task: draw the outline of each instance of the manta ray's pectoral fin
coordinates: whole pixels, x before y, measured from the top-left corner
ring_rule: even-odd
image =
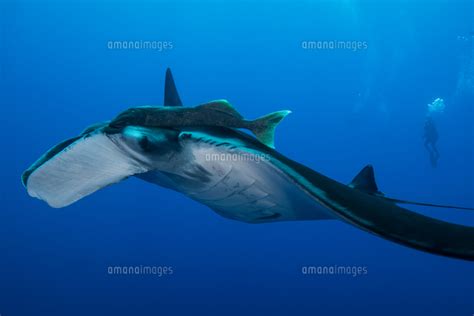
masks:
[[[61,143],[50,150],[27,170],[22,177],[23,182],[30,196],[46,201],[49,205],[56,208],[65,207],[86,196],[104,187],[122,180],[130,176],[146,172],[150,170],[147,164],[133,157],[120,142],[118,134],[112,135],[103,134],[100,130]]]
[[[164,106],[182,106],[182,103],[176,87],[175,84],[170,68],[169,67],[166,71],[165,83],[164,100]]]
[[[367,165],[357,174],[348,186],[355,189],[374,195],[383,196],[384,194],[380,192],[376,183],[375,178],[374,170],[372,165]]]

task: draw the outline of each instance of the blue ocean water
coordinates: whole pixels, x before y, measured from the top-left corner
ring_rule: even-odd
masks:
[[[190,106],[225,97],[246,117],[253,118],[284,108],[293,112],[277,129],[276,146],[281,153],[343,183],[347,183],[365,164],[373,163],[380,190],[396,198],[474,207],[473,126],[473,4],[471,0],[437,1],[267,1],[160,1],[64,1],[6,0],[1,3],[1,104],[2,164],[0,222],[0,315],[360,315],[472,315],[474,311],[474,271],[472,263],[428,254],[388,242],[344,223],[333,221],[288,222],[253,225],[228,220],[182,195],[132,178],[100,191],[64,209],[53,209],[43,202],[29,197],[20,180],[21,173],[52,145],[77,134],[92,123],[109,119],[127,107],[162,103],[165,69],[171,66],[184,103]],[[446,110],[435,117],[440,136],[439,145],[441,156],[437,169],[431,166],[421,137],[428,104],[438,97],[445,99]],[[462,224],[474,226],[474,212],[411,207],[420,213]],[[171,275],[110,275],[107,269],[112,266],[143,266],[172,267]],[[309,275],[302,272],[304,266],[363,266],[367,273],[360,275]],[[114,48],[114,42],[155,41],[156,48]],[[363,43],[361,48],[321,46],[332,41]]]

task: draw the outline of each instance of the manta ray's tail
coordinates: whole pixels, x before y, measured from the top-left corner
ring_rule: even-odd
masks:
[[[344,221],[357,227],[381,237],[413,248],[440,255],[474,261],[474,227],[466,226],[447,222],[423,215],[398,206],[397,203],[405,203],[409,201],[396,200],[385,197],[379,190],[375,182],[373,168],[369,165],[361,171],[348,186],[335,181],[289,159],[280,157],[290,168],[290,174],[295,180],[299,184],[319,202],[329,208]],[[292,174],[291,169],[297,173]]]
[[[257,119],[253,121],[250,128],[259,141],[269,147],[274,148],[274,135],[276,127],[287,115],[291,113],[291,111],[287,110],[280,111],[274,112]]]
[[[416,213],[398,206],[395,204],[412,204],[433,207],[439,207],[472,210],[473,208],[414,202],[389,198],[379,191],[375,181],[374,172],[372,166],[368,165],[356,176],[349,186],[355,190],[345,196],[343,202],[331,206],[339,215],[352,224],[382,237],[405,245],[432,253],[474,261],[474,227],[460,225],[443,221]],[[357,194],[361,191],[366,194]]]

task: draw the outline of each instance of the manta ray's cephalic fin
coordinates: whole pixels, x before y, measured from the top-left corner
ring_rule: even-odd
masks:
[[[165,81],[164,102],[164,106],[182,106],[182,103],[176,87],[174,81],[172,73],[169,67],[168,69],[167,67]]]

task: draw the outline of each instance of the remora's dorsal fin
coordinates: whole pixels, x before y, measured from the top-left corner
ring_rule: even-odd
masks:
[[[229,115],[241,119],[243,119],[242,115],[235,110],[235,108],[226,100],[216,100],[211,102],[197,106],[196,108],[215,111]]]
[[[379,191],[375,179],[374,170],[372,165],[367,165],[356,175],[349,185],[349,187],[374,195],[383,195],[383,193]]]
[[[174,81],[170,68],[167,68],[166,73],[165,81],[164,102],[164,106],[182,106],[182,103],[180,98],[176,87]]]
[[[280,111],[274,112],[257,119],[254,122],[253,120],[251,129],[259,141],[269,147],[275,149],[274,142],[274,135],[276,127],[287,115],[291,113],[291,111],[287,110]]]

